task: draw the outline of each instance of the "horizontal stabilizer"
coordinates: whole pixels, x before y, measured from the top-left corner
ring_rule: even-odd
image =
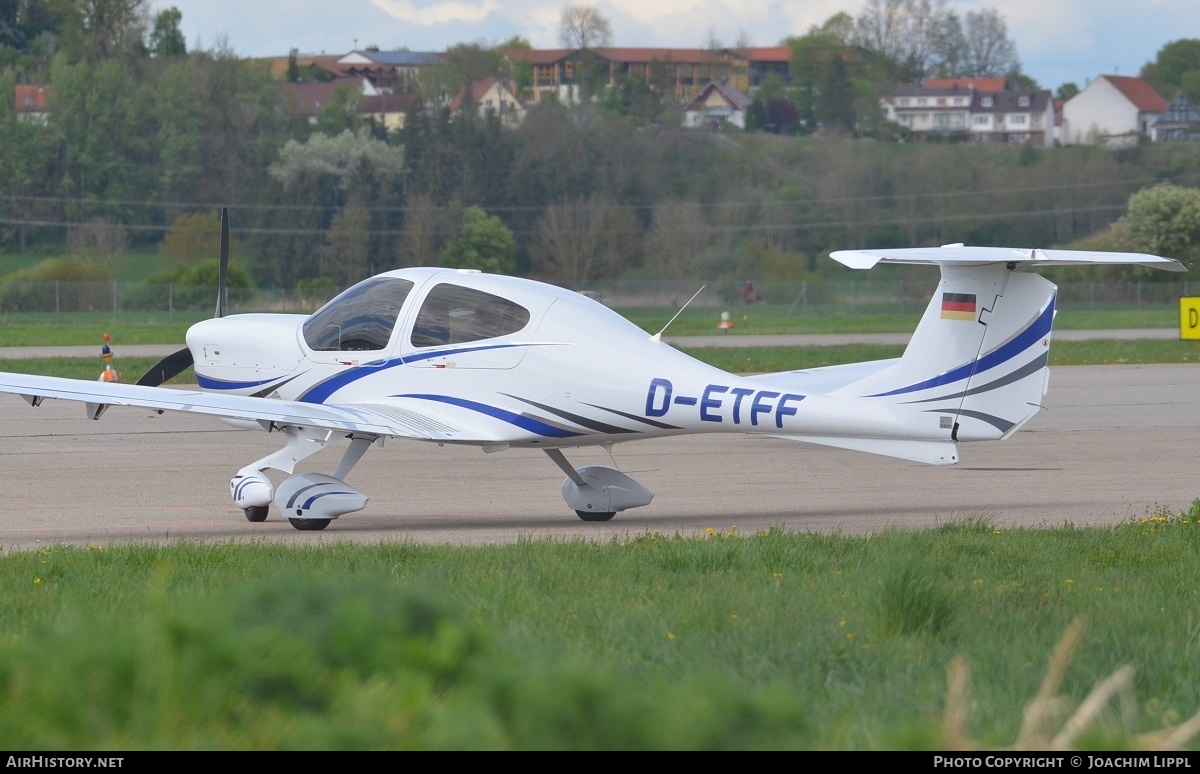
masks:
[[[895,439],[884,439],[797,435],[775,435],[782,439],[828,446],[898,458],[931,465],[946,465],[958,463],[957,444],[952,441],[930,441]]]
[[[880,263],[927,264],[952,264],[977,265],[993,263],[1009,263],[1035,266],[1069,265],[1138,265],[1176,272],[1186,271],[1186,267],[1177,260],[1145,253],[1136,253],[1049,249],[1024,249],[1000,247],[977,247],[956,244],[939,247],[834,251],[830,257],[851,268],[868,269]]]

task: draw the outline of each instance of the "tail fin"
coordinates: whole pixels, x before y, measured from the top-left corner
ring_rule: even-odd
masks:
[[[938,426],[954,441],[994,440],[1008,437],[1036,414],[1048,385],[1048,353],[1055,308],[1056,286],[1038,275],[1016,272],[1025,265],[1054,265],[1098,263],[1140,264],[1175,271],[1185,270],[1176,260],[1143,254],[950,246],[935,248],[834,252],[831,257],[853,268],[869,268],[879,262],[938,264],[942,278],[903,356],[893,364],[833,393],[840,397],[875,399],[922,414],[937,416]]]

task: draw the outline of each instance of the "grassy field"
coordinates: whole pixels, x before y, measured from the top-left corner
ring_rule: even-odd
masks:
[[[896,357],[903,353],[903,347],[894,345],[846,345],[840,346],[785,347],[773,346],[691,348],[683,350],[700,360],[734,373],[769,373]],[[1055,342],[1051,348],[1051,365],[1098,365],[1200,362],[1200,346],[1195,342],[1171,340],[1096,340],[1080,342]],[[98,355],[94,358],[52,358],[9,360],[0,359],[0,370],[94,380],[104,368]],[[156,362],[156,358],[120,357],[118,348],[113,363],[125,382],[134,381]],[[188,384],[196,382],[190,367],[169,383]]]
[[[1200,500],[1187,513],[1163,513],[1115,527],[1000,531],[983,516],[923,532],[888,531],[869,537],[786,533],[740,534],[736,525],[715,525],[707,539],[647,534],[612,543],[526,541],[483,549],[395,544],[301,548],[248,544],[51,548],[1,556],[0,737],[11,750],[493,749],[498,750],[887,750],[1048,749],[1052,739],[1067,749],[1151,749],[1173,729],[1179,734],[1167,747],[1194,749],[1198,707],[1200,512]]]

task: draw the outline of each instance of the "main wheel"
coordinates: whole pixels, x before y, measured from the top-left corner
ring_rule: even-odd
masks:
[[[295,529],[305,531],[317,531],[325,529],[332,520],[330,519],[309,519],[289,518],[289,522]]]
[[[248,521],[257,523],[265,521],[268,515],[269,510],[269,506],[251,506],[244,509],[245,516]]]
[[[576,510],[577,515],[584,521],[593,522],[599,522],[611,520],[615,516],[615,512],[597,512],[581,510]]]

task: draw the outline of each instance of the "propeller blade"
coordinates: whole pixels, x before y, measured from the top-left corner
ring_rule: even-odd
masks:
[[[159,386],[180,373],[193,364],[193,358],[190,349],[184,348],[169,355],[158,362],[139,378],[136,384],[146,386]]]
[[[228,208],[221,207],[221,223],[219,269],[218,298],[214,317],[220,318],[224,316],[224,310],[227,292],[227,280],[229,261],[229,239]]]

